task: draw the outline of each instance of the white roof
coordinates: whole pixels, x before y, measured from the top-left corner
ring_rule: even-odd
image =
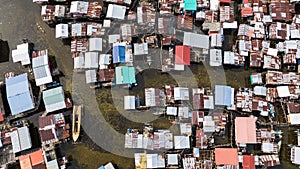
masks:
[[[267,88],[263,86],[255,86],[254,89],[254,94],[260,96],[266,96],[267,92]]]
[[[210,3],[210,10],[217,11],[219,7],[219,0],[211,0]]]
[[[134,54],[137,55],[141,55],[148,54],[148,44],[146,43],[139,43],[141,44],[137,43],[134,43]]]
[[[183,149],[190,148],[190,141],[189,136],[174,136],[174,143],[175,149]]]
[[[48,56],[48,52],[46,49],[44,55],[41,55],[32,59],[32,66],[36,83],[37,87],[38,86],[45,84],[50,83],[54,80],[52,80],[52,76],[50,70]]]
[[[213,96],[205,96],[204,101],[204,109],[214,109],[214,101]]]
[[[125,17],[126,7],[124,6],[112,4],[109,4],[106,16],[108,18],[112,18],[124,20]]]
[[[146,155],[147,159],[147,168],[157,168],[157,161],[158,163],[157,158],[157,154],[148,154]]]
[[[103,167],[106,169],[115,169],[111,162],[110,162]]]
[[[14,131],[10,133],[11,139],[13,150],[14,153],[20,152],[21,150],[20,141],[18,135],[18,131]]]
[[[29,131],[29,128],[26,126],[22,127],[17,129],[17,130],[10,133],[13,148],[13,152],[16,153],[21,151],[26,150],[32,147],[31,139]]]
[[[130,110],[135,109],[135,96],[124,96],[124,109],[126,110]]]
[[[175,64],[174,69],[175,70],[182,70],[183,71],[185,67],[185,65],[183,64]]]
[[[109,54],[100,54],[99,60],[100,70],[102,68],[101,65],[109,65],[110,63],[110,59],[111,55]]]
[[[89,38],[89,51],[102,51],[102,38]]]
[[[86,76],[86,83],[89,83],[87,84],[92,83],[98,82],[97,81],[96,70],[86,70],[85,74]]]
[[[280,97],[288,97],[292,94],[290,94],[288,86],[277,86],[277,90],[279,98]]]
[[[111,23],[111,20],[107,19],[104,19],[103,23],[103,27],[109,28]]]
[[[192,132],[192,127],[191,123],[180,123],[180,129],[181,135],[190,135]]]
[[[196,160],[195,157],[187,157],[183,159],[183,168],[186,169],[193,169],[191,167],[195,166],[196,165],[196,161],[195,163]]]
[[[46,165],[47,169],[59,169],[58,163],[56,158],[55,160],[50,161],[46,162]]]
[[[235,58],[234,52],[228,51],[224,51],[224,64],[234,64],[234,56]]]
[[[33,0],[34,4],[36,1],[37,3],[44,2],[48,2],[48,0]]]
[[[56,27],[55,32],[56,30],[56,38],[68,38],[69,35],[68,24],[57,24]]]
[[[265,142],[263,143],[262,144],[262,151],[265,153],[272,153],[274,151],[274,147],[273,143],[269,143]]]
[[[177,107],[167,107],[166,115],[167,113],[167,115],[171,115],[176,116],[177,114]]]
[[[168,161],[168,165],[178,165],[178,155],[176,154],[167,154],[168,159],[167,157]]]
[[[88,10],[88,8],[89,2],[79,1],[73,1],[71,2],[70,13],[72,13],[87,14]]]
[[[120,39],[120,34],[116,34],[112,35],[109,35],[109,43],[113,43],[117,42],[118,39]]]
[[[293,147],[294,151],[294,158],[292,159],[294,164],[300,165],[300,147]]]
[[[175,87],[174,90],[174,100],[189,100],[189,89],[185,87]]]
[[[20,143],[21,149],[24,150],[28,149],[32,147],[31,139],[29,129],[27,126],[23,126],[25,127],[18,128],[18,131]]]
[[[290,120],[290,122],[292,125],[296,125],[300,124],[300,114],[298,113],[293,113],[288,115]]]
[[[28,43],[22,43],[24,44],[17,45],[17,49],[13,50],[12,51],[12,58],[14,63],[19,62],[21,62],[22,65],[27,65],[31,63],[30,60],[29,52],[29,48]]]
[[[300,31],[298,30],[290,30],[292,40],[294,38],[300,38]]]
[[[178,116],[185,118],[189,118],[189,111],[188,107],[178,107]]]
[[[72,36],[82,36],[87,32],[83,32],[83,27],[85,27],[85,24],[81,23],[75,23],[71,25],[72,30],[71,33]]]
[[[99,56],[98,52],[86,52],[85,55],[85,68],[89,69],[90,68],[96,68],[97,70],[99,61]]]
[[[272,48],[268,48],[267,55],[276,56],[277,56],[278,52],[278,49]]]
[[[206,116],[204,117],[203,126],[203,131],[206,132],[210,133],[215,132],[216,125],[212,118],[212,116]]]
[[[154,106],[156,106],[156,99],[155,88],[145,88],[145,105],[149,107]]]
[[[222,64],[222,50],[220,49],[210,49],[210,66],[221,66]]]
[[[85,63],[85,59],[84,56],[78,56],[80,57],[75,57],[74,60],[74,69],[81,69],[85,68],[85,64],[83,63]]]
[[[63,5],[55,5],[55,16],[59,17],[63,17],[65,15],[66,7]]]
[[[237,21],[233,21],[235,22],[224,22],[223,25],[223,29],[237,29],[238,27]]]
[[[189,32],[184,32],[184,34],[183,45],[187,45],[188,46],[201,48],[208,49],[209,47],[209,36],[207,35],[198,34]]]
[[[211,47],[222,47],[222,35],[220,34],[212,34],[211,37]]]

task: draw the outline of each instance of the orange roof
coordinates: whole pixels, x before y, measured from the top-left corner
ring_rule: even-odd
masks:
[[[35,166],[39,164],[44,163],[44,158],[42,154],[42,150],[41,149],[39,150],[34,152],[20,157],[19,159],[20,163],[21,169],[32,169],[32,166]]]
[[[243,155],[243,169],[255,169],[255,161],[254,156],[247,155]]]
[[[23,156],[19,158],[20,164],[21,169],[32,169],[32,167],[30,157],[29,155],[24,155],[26,156]]]
[[[215,159],[216,165],[236,165],[240,164],[238,162],[238,150],[235,148],[215,148]]]
[[[220,0],[221,3],[230,3],[232,1],[230,0]]]
[[[42,150],[41,149],[39,150],[34,152],[30,154],[29,154],[31,158],[31,162],[34,167],[36,165],[44,162],[44,158],[42,154]]]
[[[242,12],[241,13],[242,17],[252,16],[253,14],[252,8],[250,7],[244,7],[243,9],[242,7]]]
[[[235,122],[235,132],[236,136],[235,136],[237,144],[238,143],[256,143],[256,126],[255,121],[257,120],[253,117],[236,117]]]

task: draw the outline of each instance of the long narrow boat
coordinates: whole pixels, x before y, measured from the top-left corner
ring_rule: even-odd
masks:
[[[72,137],[74,142],[76,142],[78,140],[80,133],[81,117],[82,109],[82,105],[76,106],[74,104],[73,109],[73,115],[72,130]]]

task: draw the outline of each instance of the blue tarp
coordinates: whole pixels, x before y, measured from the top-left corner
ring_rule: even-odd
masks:
[[[15,115],[26,111],[34,108],[34,103],[31,96],[30,92],[29,87],[28,77],[26,73],[18,76],[13,77],[6,80],[6,89],[7,97],[10,108],[12,115]]]

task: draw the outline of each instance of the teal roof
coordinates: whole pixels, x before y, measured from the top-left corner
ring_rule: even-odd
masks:
[[[197,4],[196,0],[184,0],[184,9],[187,10],[196,10],[197,8]]]
[[[136,83],[135,75],[135,71],[134,67],[122,66],[116,68],[116,84],[129,84]]]
[[[55,104],[60,102],[64,102],[64,92],[61,86],[59,87],[44,91],[43,94],[43,98],[45,105],[45,106]]]

